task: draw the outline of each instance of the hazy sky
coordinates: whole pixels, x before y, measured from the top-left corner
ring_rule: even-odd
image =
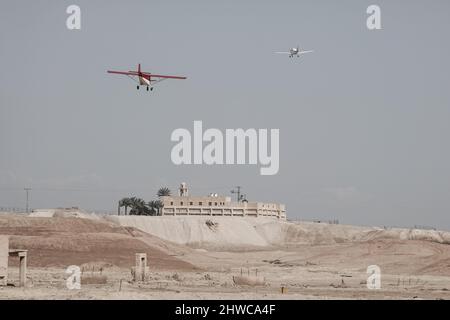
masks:
[[[339,219],[341,223],[402,226],[425,225],[450,230],[450,60],[450,2],[446,0],[422,1],[180,1],[0,1],[0,207],[25,207],[25,186],[32,187],[31,204],[32,208],[74,206],[91,209],[114,210],[118,199],[133,194],[151,200],[160,186],[168,186],[175,191],[181,181],[187,181],[193,194],[219,193],[228,195],[233,186],[242,185],[249,200],[285,202],[289,218]],[[172,130],[179,128],[193,129],[193,120],[202,120],[204,128],[280,128],[280,172],[274,176],[260,176],[258,166],[174,166],[170,160]],[[136,88],[129,78],[105,74],[107,69],[133,70],[139,62],[146,71],[189,76],[187,81],[164,81],[151,93]],[[382,30],[370,31],[366,28],[366,9],[371,3],[381,6]],[[66,28],[66,7],[74,3],[81,7],[81,31],[71,31]],[[297,45],[316,51],[299,59],[273,54]]]

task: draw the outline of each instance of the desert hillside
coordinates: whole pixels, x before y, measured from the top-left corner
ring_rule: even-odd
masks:
[[[190,264],[172,256],[184,249],[130,227],[123,227],[103,220],[66,217],[30,217],[15,215],[4,215],[0,216],[0,234],[10,236],[10,248],[23,248],[29,250],[29,258],[28,263],[30,267],[66,267],[72,264],[79,265],[95,261],[100,261],[122,267],[128,267],[134,264],[134,254],[138,252],[145,252],[152,260],[151,267],[156,268],[183,269],[188,270],[194,267]]]
[[[125,298],[148,299],[224,299],[269,299],[352,298],[384,299],[399,298],[450,299],[450,256],[449,233],[429,230],[390,229],[316,223],[298,223],[279,221],[270,218],[188,217],[102,216],[79,212],[62,212],[47,210],[29,216],[0,213],[0,235],[9,235],[11,248],[28,249],[29,280],[27,289],[11,286],[0,290],[0,299],[80,299],[121,299]],[[85,284],[80,292],[67,291],[65,270],[70,265],[78,265],[87,270],[100,267],[108,282],[102,284]],[[146,252],[151,273],[145,282],[132,282],[130,268],[135,262],[135,254],[139,252]],[[379,265],[382,275],[382,288],[378,290],[367,290],[367,268],[371,265]],[[248,287],[234,284],[234,276],[243,274],[258,275],[264,279],[264,286]],[[17,285],[17,258],[10,260],[9,282]],[[280,294],[280,287],[287,287],[287,293]]]
[[[294,246],[299,245],[319,245],[354,242],[363,242],[371,240],[421,240],[445,244],[450,244],[450,232],[427,230],[404,229],[396,228],[388,229],[373,227],[366,227],[305,222],[297,223],[281,221],[271,218],[214,217],[156,217],[134,216],[108,216],[104,218],[118,225],[136,228],[165,240],[198,248],[223,249],[236,249],[242,247]]]

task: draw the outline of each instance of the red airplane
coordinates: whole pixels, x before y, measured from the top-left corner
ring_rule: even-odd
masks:
[[[108,73],[116,74],[125,75],[135,80],[133,77],[137,77],[137,83],[138,83],[137,88],[139,90],[140,85],[145,85],[147,88],[147,92],[149,89],[154,90],[152,85],[167,79],[188,79],[185,77],[181,76],[159,75],[141,71],[141,66],[142,65],[138,64],[138,71],[127,71],[129,72],[121,71],[115,71],[107,70]]]

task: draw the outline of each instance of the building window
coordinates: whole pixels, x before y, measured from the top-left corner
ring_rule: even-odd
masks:
[[[199,206],[202,206],[202,202],[199,202]]]
[[[182,202],[181,200],[180,205],[183,206],[183,201]]]
[[[190,205],[193,205],[193,202],[190,202]]]
[[[215,206],[219,205],[217,204],[219,203],[215,202]]]
[[[209,202],[209,206],[212,206],[212,202]]]
[[[171,206],[173,206],[173,201],[170,202]]]

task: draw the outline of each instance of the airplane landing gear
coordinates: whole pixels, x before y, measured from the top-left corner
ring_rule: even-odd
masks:
[[[147,86],[146,90],[149,91],[149,86]]]
[[[151,87],[150,90],[153,91],[153,87]]]
[[[137,90],[139,90],[139,84],[137,87]]]

